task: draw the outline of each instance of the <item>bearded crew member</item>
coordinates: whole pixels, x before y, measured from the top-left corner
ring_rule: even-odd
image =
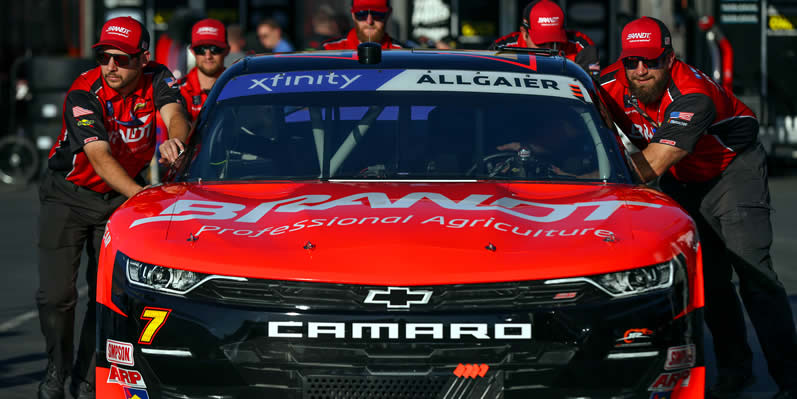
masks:
[[[180,92],[184,99],[192,121],[196,120],[202,107],[213,85],[225,69],[224,60],[229,51],[224,24],[220,20],[210,19],[205,19],[196,23],[192,28],[191,48],[196,60],[196,66],[179,82]]]
[[[359,45],[364,42],[375,42],[380,44],[383,49],[397,49],[406,47],[399,42],[391,38],[385,30],[386,25],[391,13],[392,9],[389,4],[389,0],[352,0],[351,16],[354,23],[354,28],[352,28],[346,36],[330,39],[322,42],[321,49],[326,50],[356,50]]]
[[[772,236],[766,155],[757,137],[758,121],[749,108],[699,70],[677,59],[674,54],[669,31],[662,21],[644,16],[627,24],[622,32],[622,52],[619,60],[601,73],[601,92],[615,121],[642,150],[631,155],[635,166],[643,181],[651,181],[659,177],[661,188],[687,210],[697,224],[702,249],[705,292],[705,320],[712,334],[719,374],[717,384],[709,391],[712,397],[733,398],[753,383],[752,353],[747,341],[744,317],[731,276],[734,270],[738,276],[741,295],[766,358],[769,372],[780,388],[777,399],[794,398],[797,393],[797,335],[786,292],[773,267],[770,251]]]

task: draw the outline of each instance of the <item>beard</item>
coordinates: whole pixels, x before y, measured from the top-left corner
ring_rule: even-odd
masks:
[[[118,91],[121,89],[125,88],[135,82],[140,75],[140,71],[136,71],[135,73],[129,73],[126,77],[120,74],[111,72],[103,73],[103,77],[106,84],[113,89]],[[109,81],[108,76],[116,78],[120,80],[114,81]]]
[[[384,27],[380,29],[375,27],[373,33],[369,33],[362,30],[359,26],[355,26],[356,31],[358,38],[361,42],[374,42],[381,43],[384,36]]]
[[[201,64],[197,64],[197,67],[204,75],[209,76],[215,76],[221,72],[224,64],[218,63],[213,66],[208,66],[203,63],[199,63]]]
[[[629,90],[633,96],[634,96],[640,101],[645,104],[653,104],[662,97],[670,81],[669,76],[663,76],[654,80],[653,84],[648,87],[641,87],[638,83],[627,76],[627,78],[629,85]]]

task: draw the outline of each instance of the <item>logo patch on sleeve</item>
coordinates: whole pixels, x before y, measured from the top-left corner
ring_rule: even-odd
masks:
[[[91,142],[99,140],[100,139],[96,136],[92,137],[91,137],[84,139],[83,143],[86,144],[90,143]]]
[[[79,106],[74,106],[72,109],[73,116],[76,118],[82,116],[86,115],[93,114],[93,111],[83,108]]]
[[[170,88],[174,86],[177,82],[177,81],[175,78],[171,77],[169,78],[165,78],[164,81]]]
[[[95,121],[94,120],[86,119],[80,119],[77,121],[77,125],[80,126],[86,126],[93,127],[93,125]]]
[[[686,121],[691,121],[691,120],[694,115],[694,113],[686,112],[671,112],[670,117],[672,119],[680,119]]]
[[[677,145],[676,144],[676,142],[672,140],[666,139],[663,139],[659,140],[659,143],[668,145],[673,146]]]

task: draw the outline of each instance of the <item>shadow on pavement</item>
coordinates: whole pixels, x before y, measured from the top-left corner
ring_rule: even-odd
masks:
[[[4,375],[0,379],[0,389],[17,386],[30,384],[34,382],[37,383],[41,380],[44,375],[44,370],[29,373],[15,376],[5,376],[13,367],[23,363],[36,362],[46,358],[45,353],[36,353],[32,354],[24,355],[2,360],[0,360],[0,375]]]

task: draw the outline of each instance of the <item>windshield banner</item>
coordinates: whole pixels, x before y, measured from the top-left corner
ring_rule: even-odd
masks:
[[[577,99],[581,101],[591,102],[590,95],[584,95],[588,92],[578,80],[571,78],[554,75],[484,71],[451,70],[359,70],[354,69],[334,71],[303,71],[279,73],[268,73],[244,75],[228,82],[219,96],[219,101],[237,97],[268,94],[344,91],[425,91],[448,92],[479,92],[488,93],[538,95]]]

